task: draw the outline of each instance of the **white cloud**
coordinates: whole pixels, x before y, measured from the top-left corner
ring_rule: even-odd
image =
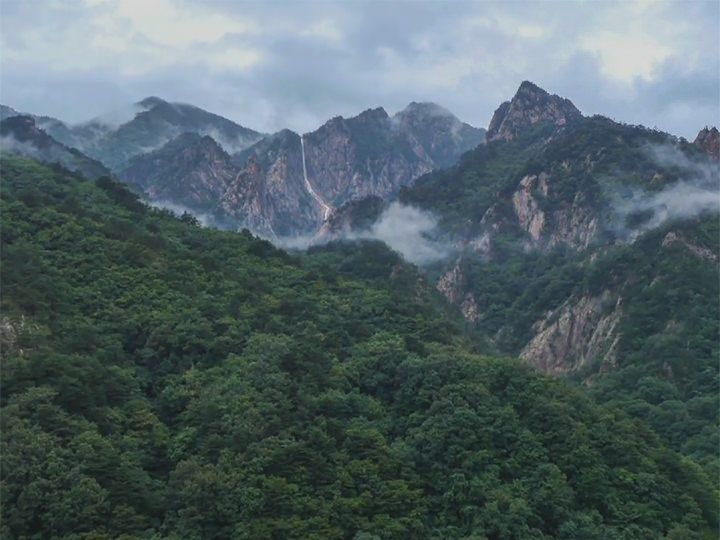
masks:
[[[717,115],[718,63],[718,2],[551,2],[415,3],[411,11],[402,3],[362,5],[352,2],[285,2],[281,8],[261,1],[233,2],[218,0],[87,0],[83,3],[36,0],[29,2],[4,2],[0,28],[2,101],[22,110],[35,111],[77,121],[150,94],[195,103],[265,132],[287,127],[300,131],[311,130],[330,117],[381,105],[390,110],[402,109],[410,100],[439,102],[470,124],[486,125],[499,103],[511,97],[520,81],[527,79],[575,101],[583,111],[608,115],[620,120],[645,123],[689,137]]]
[[[248,48],[228,48],[208,55],[207,59],[215,69],[244,70],[253,67],[262,61],[263,55],[261,51]]]
[[[336,22],[330,19],[323,19],[306,27],[299,32],[299,36],[317,38],[331,42],[340,42],[343,38],[343,34]]]
[[[129,22],[134,30],[152,42],[171,47],[185,48],[198,43],[214,43],[229,34],[245,34],[255,31],[257,27],[244,20],[203,9],[202,5],[182,4],[175,3],[170,0],[120,0],[114,5],[113,17],[121,18]]]
[[[672,49],[653,37],[648,35],[623,33],[611,31],[602,31],[585,37],[581,41],[581,48],[599,56],[602,73],[611,78],[626,82],[631,82],[638,77],[648,80],[652,79],[656,68],[671,55]]]

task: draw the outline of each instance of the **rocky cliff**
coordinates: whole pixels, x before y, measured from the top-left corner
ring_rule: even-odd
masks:
[[[557,126],[561,126],[582,116],[579,110],[574,106],[570,100],[550,94],[529,81],[524,81],[511,101],[503,103],[495,112],[488,127],[487,136],[488,141],[500,140],[511,141],[528,128],[540,122],[552,122]]]
[[[204,211],[214,208],[237,174],[229,156],[210,136],[202,136],[195,133],[184,133],[166,144],[159,149],[131,159],[128,165],[118,174],[121,179],[141,187],[151,201],[167,201],[199,211]]]
[[[720,161],[720,131],[715,127],[710,128],[706,127],[698,133],[694,143],[704,150],[710,157],[716,161]]]
[[[620,337],[619,323],[622,311],[622,299],[607,291],[597,296],[571,297],[561,306],[536,323],[533,328],[535,335],[520,353],[521,357],[540,370],[553,375],[562,375],[581,370],[590,364],[595,363],[605,369],[612,367],[616,360],[617,348]]]
[[[314,234],[320,227],[323,221],[323,211],[308,190],[304,180],[301,136],[289,130],[284,130],[262,140],[243,152],[233,156],[233,161],[240,171],[219,201],[219,211],[248,228],[271,238],[290,237],[300,237]]]

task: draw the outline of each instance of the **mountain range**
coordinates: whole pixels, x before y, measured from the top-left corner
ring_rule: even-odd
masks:
[[[584,114],[570,101],[526,81],[494,113],[487,130],[470,126],[436,104],[414,102],[392,116],[379,107],[350,118],[334,117],[313,132],[263,134],[189,105],[147,98],[126,111],[75,126],[0,107],[3,151],[24,156],[2,156],[4,288],[0,343],[11,359],[3,377],[8,447],[12,508],[9,530],[28,537],[39,529],[57,537],[96,529],[107,535],[219,537],[299,537],[368,538],[710,538],[717,526],[718,474],[720,283],[720,131],[706,126],[692,142],[664,132]],[[69,500],[84,514],[57,512]],[[275,246],[308,247],[286,253]]]

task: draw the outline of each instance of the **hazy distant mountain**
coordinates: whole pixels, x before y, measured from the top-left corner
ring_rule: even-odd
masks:
[[[86,156],[76,149],[68,147],[56,140],[39,127],[33,117],[25,115],[7,117],[0,122],[0,149],[5,151],[30,157],[46,163],[58,163],[68,169],[79,173],[89,178],[95,179],[101,176],[106,176],[111,173],[103,164]]]
[[[241,150],[262,138],[264,134],[244,127],[223,117],[188,104],[167,102],[157,97],[149,97],[122,110],[114,111],[80,124],[70,124],[52,117],[40,116],[35,117],[38,125],[56,140],[70,147],[75,148],[100,161],[116,173],[125,167],[131,158],[159,148],[166,143],[184,133],[189,132],[201,135],[209,135],[231,153]],[[6,107],[0,113],[9,115],[13,110]]]
[[[202,136],[196,133],[184,133],[164,145],[159,149],[132,158],[119,174],[121,179],[141,187],[152,201],[168,201],[197,210],[206,210],[215,206],[237,173],[230,160],[230,156],[209,136]]]
[[[10,107],[3,105],[0,104],[0,121],[5,119],[6,118],[20,115],[21,113]]]
[[[392,118],[381,108],[366,111],[353,118],[336,117],[303,138],[287,129],[266,137],[232,155],[231,163],[223,156],[188,150],[187,145],[199,141],[184,134],[159,148],[130,159],[118,174],[126,180],[144,186],[151,200],[161,199],[204,211],[210,208],[225,222],[234,223],[270,237],[303,236],[316,234],[331,211],[346,202],[371,195],[390,198],[420,175],[453,162],[464,152],[484,141],[484,130],[463,123],[438,105],[413,103]],[[129,130],[136,131],[166,114],[176,119],[176,106],[152,99],[140,103],[153,108],[100,141],[124,137]],[[234,133],[226,126],[225,132],[219,131],[212,136],[228,138]],[[203,185],[202,195],[195,191],[199,183]]]

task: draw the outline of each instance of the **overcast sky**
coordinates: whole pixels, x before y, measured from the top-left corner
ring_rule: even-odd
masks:
[[[659,128],[692,139],[703,125],[717,124],[720,113],[720,14],[718,1],[640,2],[571,1],[439,2],[299,2],[250,2],[195,0],[0,0],[0,101],[21,111],[46,114],[76,123],[151,95],[197,105],[264,132],[287,127],[302,132],[312,130],[334,115],[348,116],[382,104],[391,115],[411,101],[437,101],[471,124],[486,127],[496,106],[513,95],[520,82],[526,79],[572,100],[585,114],[603,114],[617,120]]]

